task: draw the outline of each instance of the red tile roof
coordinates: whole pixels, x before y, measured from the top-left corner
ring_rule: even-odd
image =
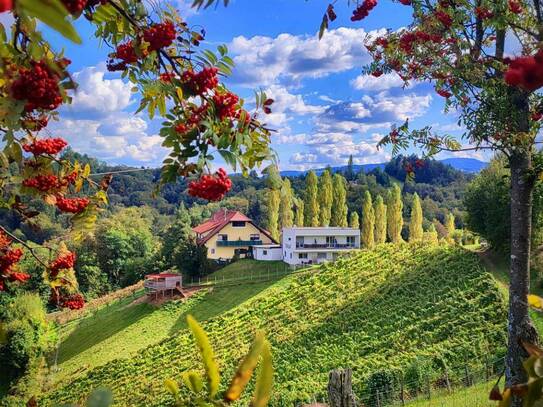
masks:
[[[257,225],[249,218],[240,212],[238,211],[224,209],[220,209],[212,215],[211,219],[191,229],[199,235],[206,234],[206,236],[201,237],[198,241],[199,244],[203,244],[222,229],[229,223],[235,221],[243,221],[251,223],[274,242],[276,241],[271,236],[269,232],[261,228]]]

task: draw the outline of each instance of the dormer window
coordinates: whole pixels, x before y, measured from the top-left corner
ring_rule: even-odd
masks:
[[[233,227],[245,227],[246,223],[245,221],[233,221],[232,224]]]

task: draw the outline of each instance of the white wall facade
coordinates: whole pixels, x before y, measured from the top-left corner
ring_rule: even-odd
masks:
[[[314,264],[328,261],[334,261],[342,253],[360,248],[360,230],[353,228],[331,227],[295,227],[291,228],[283,228],[282,240],[283,256],[283,260],[290,265]]]
[[[253,246],[253,256],[255,260],[268,261],[279,261],[283,259],[282,253],[282,249],[280,245],[259,245],[257,246]]]

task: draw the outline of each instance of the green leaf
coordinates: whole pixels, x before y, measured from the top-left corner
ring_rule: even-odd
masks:
[[[208,386],[208,390],[210,397],[214,397],[218,390],[220,379],[219,369],[214,357],[214,353],[206,333],[194,318],[190,315],[187,315],[187,321],[188,325],[195,339],[195,341],[200,351],[203,361],[207,377]]]
[[[203,383],[201,377],[198,373],[193,371],[188,371],[190,372],[183,372],[182,377],[183,381],[188,388],[193,392],[195,393],[199,393],[202,389],[203,387]]]
[[[87,407],[109,407],[113,402],[113,395],[111,390],[105,388],[101,388],[92,392],[88,398],[86,404]]]
[[[70,21],[67,20],[68,13],[66,9],[60,1],[61,0],[49,0],[45,2],[41,0],[18,0],[18,7],[24,11],[27,14],[38,19],[70,40],[79,44],[81,43],[81,39]]]
[[[170,379],[166,379],[164,382],[164,384],[166,388],[170,394],[177,398],[179,394],[180,391],[178,386],[176,382],[174,380]]]
[[[224,396],[225,401],[230,402],[238,400],[253,374],[255,368],[256,368],[263,346],[265,340],[263,332],[258,331],[252,345],[248,353],[239,366],[231,383]]]
[[[263,407],[267,406],[269,399],[270,399],[273,385],[273,367],[272,362],[271,347],[269,342],[265,339],[262,349],[262,363],[255,387],[254,399],[251,405],[253,407]]]
[[[227,150],[219,150],[219,152],[224,159],[227,164],[231,166],[234,170],[235,172],[237,163],[236,157],[233,153]]]

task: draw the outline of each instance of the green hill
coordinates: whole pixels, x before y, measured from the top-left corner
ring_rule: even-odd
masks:
[[[504,299],[491,275],[485,272],[476,255],[455,247],[426,247],[405,244],[400,246],[385,245],[321,267],[317,272],[289,276],[263,289],[232,308],[216,315],[203,323],[216,350],[222,370],[229,378],[241,357],[247,350],[255,330],[264,329],[272,344],[276,372],[273,405],[291,405],[295,401],[304,401],[325,393],[328,373],[333,368],[349,366],[354,370],[355,390],[362,394],[369,374],[379,368],[405,369],[416,357],[445,360],[451,374],[465,366],[466,360],[474,364],[484,356],[499,354],[505,341],[506,308]],[[169,405],[171,400],[162,387],[164,378],[180,378],[180,372],[201,367],[191,336],[184,328],[179,333],[158,344],[88,371],[81,365],[79,373],[74,371],[43,399],[41,405],[52,405],[60,402],[77,401],[94,388],[104,385],[114,390],[117,405]]]

